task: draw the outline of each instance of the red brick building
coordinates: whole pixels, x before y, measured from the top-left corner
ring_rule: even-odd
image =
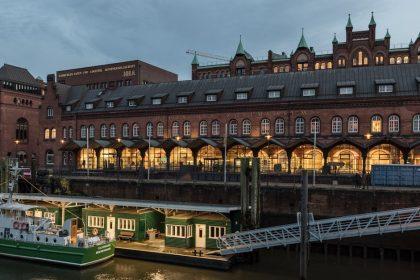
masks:
[[[139,60],[135,60],[131,61],[128,61],[110,64],[102,65],[66,70],[57,71],[57,81],[62,84],[71,85],[85,85],[91,89],[100,89],[113,88],[122,86],[137,85],[152,83],[171,82],[179,80],[177,74]]]
[[[342,173],[369,172],[372,164],[409,162],[420,164],[420,63],[413,63],[378,67],[369,63],[363,67],[350,67],[327,69],[323,71],[305,71],[196,80],[122,87],[104,90],[90,89],[85,86],[69,86],[56,83],[53,74],[48,77],[47,92],[40,112],[40,165],[50,168],[83,169],[136,169],[140,168],[173,169],[185,165],[196,165],[205,170],[221,170],[226,150],[228,170],[238,170],[240,157],[259,156],[262,160],[262,168],[266,171],[294,172],[303,168],[321,170],[332,168]],[[47,112],[48,106],[54,110],[54,116],[49,118]],[[53,128],[57,134],[52,140],[50,134]],[[313,146],[315,134],[317,139],[315,150]]]
[[[27,69],[7,64],[4,64],[0,69],[0,133],[1,137],[0,146],[0,158],[11,157],[17,157],[23,165],[30,165],[32,159],[36,159],[37,155],[39,135],[39,109],[45,89],[42,80],[34,78]]]
[[[279,54],[269,50],[267,55],[267,59],[261,60],[256,60],[244,49],[241,39],[233,59],[221,64],[200,65],[196,55],[192,62],[192,79],[210,79],[222,77],[228,77],[244,75],[254,75],[272,73],[303,71],[318,71],[330,69],[359,67],[370,66],[380,66],[398,64],[414,64],[420,62],[420,32],[415,41],[411,41],[406,47],[396,48],[391,48],[391,34],[387,31],[383,38],[376,35],[376,23],[372,12],[370,21],[367,30],[358,31],[354,31],[352,23],[349,15],[346,27],[346,39],[340,42],[335,35],[332,41],[332,52],[327,54],[317,54],[313,47],[309,47],[302,31],[300,40],[295,51],[289,55],[284,52]]]

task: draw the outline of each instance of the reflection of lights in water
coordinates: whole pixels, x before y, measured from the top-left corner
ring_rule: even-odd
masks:
[[[120,277],[116,275],[112,274],[101,273],[103,274],[98,274],[95,276],[95,280],[135,280],[134,278],[128,277]]]
[[[149,273],[146,275],[145,280],[163,280],[168,279],[165,275],[165,273],[159,270],[158,271]]]

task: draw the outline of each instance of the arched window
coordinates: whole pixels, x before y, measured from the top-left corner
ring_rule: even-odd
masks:
[[[285,130],[284,132],[284,120],[281,118],[279,118],[275,120],[275,134],[279,135],[284,134]]]
[[[261,121],[261,125],[260,129],[261,135],[269,135],[270,133],[270,123],[269,119],[264,119]]]
[[[383,65],[384,63],[384,56],[381,54],[377,54],[375,57],[375,64],[378,65]]]
[[[68,128],[64,127],[62,129],[62,135],[63,139],[67,139],[67,129]]]
[[[297,119],[296,117],[295,124],[295,133],[298,134],[304,134],[305,128],[305,122],[303,118],[302,117],[298,117]]]
[[[409,62],[409,57],[408,56],[404,56],[403,58],[403,62],[404,64],[408,64]]]
[[[244,121],[243,119],[242,126],[242,134],[245,135],[250,135],[251,133],[251,124],[250,120],[246,119]]]
[[[122,130],[122,137],[129,137],[129,125],[125,123],[124,125],[123,123]]]
[[[348,133],[358,133],[358,117],[354,116],[350,116],[348,119]]]
[[[246,74],[245,71],[245,65],[244,61],[240,60],[239,59],[236,63],[235,68],[236,66],[236,72],[237,76],[245,75]]]
[[[176,121],[175,120],[172,124],[172,137],[180,136],[179,135],[179,123]]]
[[[338,67],[340,68],[344,68],[346,65],[346,59],[344,57],[340,57],[338,60]]]
[[[139,137],[139,125],[136,123],[135,122],[132,126],[132,136],[135,137]]]
[[[94,125],[90,125],[89,128],[89,138],[94,138],[95,134],[95,129]]]
[[[317,117],[313,117],[311,120],[311,134],[316,134],[314,133],[319,134],[320,132],[320,119]]]
[[[332,133],[334,134],[338,134],[342,133],[342,121],[341,117],[340,117],[337,116],[332,119]]]
[[[157,137],[163,137],[164,135],[164,126],[162,122],[159,122],[157,125],[157,129],[156,134],[157,132]]]
[[[399,117],[396,115],[390,115],[388,121],[388,129],[389,133],[398,133],[399,131]]]
[[[331,61],[327,63],[327,67],[328,69],[332,69],[332,62]]]
[[[390,59],[390,64],[395,64],[395,59],[396,58],[392,57]]]
[[[150,122],[148,122],[146,126],[146,136],[148,137],[152,137],[153,135],[153,124]]]
[[[353,66],[364,66],[368,65],[368,58],[366,53],[360,50],[354,54],[353,61]]]
[[[107,138],[108,136],[107,126],[106,124],[102,124],[100,128],[101,134],[101,138]]]
[[[220,122],[218,120],[214,120],[212,123],[212,135],[215,136],[219,136],[220,134]]]
[[[235,120],[231,120],[229,123],[229,135],[237,135],[238,131],[238,122]]]
[[[317,62],[315,64],[315,70],[319,70],[320,68],[320,64],[321,63]]]
[[[44,130],[44,139],[50,139],[50,128],[49,130],[48,128]]]
[[[382,129],[382,118],[380,116],[376,115],[374,115],[371,119],[371,132],[374,133],[381,133]]]
[[[190,136],[191,134],[191,125],[190,121],[185,121],[184,123],[183,132],[184,136]]]
[[[413,118],[412,122],[413,132],[418,133],[420,133],[420,114],[416,114]]]
[[[201,121],[199,126],[200,136],[207,136],[208,133],[207,128],[207,122],[205,121]]]
[[[86,127],[85,125],[82,125],[80,129],[80,137],[83,139],[87,138],[86,137],[86,130],[87,132]]]
[[[308,57],[307,55],[302,53],[303,54],[298,55],[297,60],[297,71],[307,71],[308,69]]]
[[[68,135],[69,139],[72,139],[73,137],[73,129],[74,128],[70,127],[68,129]]]
[[[28,122],[27,120],[23,118],[19,118],[17,121],[16,126],[16,140],[23,141],[27,141],[28,137]]]
[[[51,139],[56,139],[56,130],[57,129],[53,128],[51,130]]]
[[[53,108],[50,106],[48,106],[47,109],[47,118],[52,118],[53,116]]]
[[[46,165],[50,165],[48,166],[54,165],[54,152],[51,150],[47,150],[45,156],[45,161]]]
[[[396,64],[402,64],[402,57],[398,56],[396,59]]]
[[[110,127],[110,136],[111,138],[115,138],[116,136],[116,128],[115,124],[111,124]]]

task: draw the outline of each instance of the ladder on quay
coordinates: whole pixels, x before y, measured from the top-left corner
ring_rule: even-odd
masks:
[[[411,208],[347,216],[318,220],[309,221],[309,242],[321,242],[325,240],[330,240],[364,236],[371,235],[382,235],[382,234],[420,230],[420,207]],[[233,233],[221,237],[216,241],[221,255],[225,255],[249,252],[257,249],[268,248],[276,246],[285,246],[300,243],[300,223],[285,225]]]

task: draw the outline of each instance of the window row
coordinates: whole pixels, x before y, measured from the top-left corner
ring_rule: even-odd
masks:
[[[188,226],[182,225],[175,225],[167,224],[166,227],[166,231],[165,233],[166,237],[186,238],[191,238],[192,236],[192,225],[186,225]]]

